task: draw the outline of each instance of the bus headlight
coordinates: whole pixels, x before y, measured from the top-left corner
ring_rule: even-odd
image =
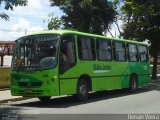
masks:
[[[49,85],[53,82],[50,80],[45,80],[47,81],[43,81],[43,85]]]
[[[47,84],[51,84],[51,81],[49,80],[47,80]]]
[[[11,79],[11,84],[15,86],[17,86],[18,85],[16,81]]]

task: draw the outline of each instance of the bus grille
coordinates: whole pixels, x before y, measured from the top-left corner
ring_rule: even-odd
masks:
[[[42,84],[42,82],[31,82],[31,86],[41,86]]]
[[[19,86],[23,87],[27,87],[28,85],[28,83],[26,82],[19,82],[19,84],[18,82]]]
[[[22,87],[31,87],[29,86],[33,87],[37,87],[42,85],[42,82],[18,82],[19,86]]]

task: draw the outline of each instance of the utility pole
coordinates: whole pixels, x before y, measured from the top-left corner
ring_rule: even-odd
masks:
[[[25,36],[27,33],[27,29],[25,29]]]

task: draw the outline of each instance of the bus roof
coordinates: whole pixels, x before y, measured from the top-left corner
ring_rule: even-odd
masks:
[[[101,35],[86,33],[77,31],[69,30],[45,30],[47,31],[34,32],[30,34],[26,35],[27,36],[39,34],[53,34],[54,33],[63,35],[66,34],[72,34],[81,35],[94,37],[107,39],[107,38],[111,40],[116,40],[125,42],[129,42],[134,43],[148,45],[142,42],[131,40],[116,38],[114,38]]]

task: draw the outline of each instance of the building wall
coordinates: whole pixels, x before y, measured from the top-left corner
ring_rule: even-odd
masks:
[[[3,65],[8,67],[12,66],[11,65],[12,56],[4,56],[4,60]],[[0,65],[1,63],[1,58],[0,60]]]
[[[3,88],[8,88],[10,85],[10,67],[0,67],[0,89]]]

